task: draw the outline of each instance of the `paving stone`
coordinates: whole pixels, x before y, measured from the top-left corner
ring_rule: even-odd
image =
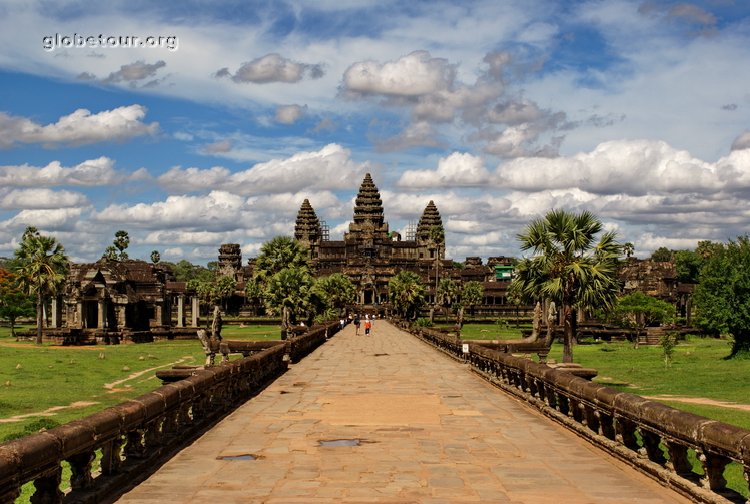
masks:
[[[690,502],[616,460],[474,375],[466,364],[456,362],[384,321],[378,321],[374,337],[355,336],[351,325],[289,370],[262,392],[236,410],[120,500],[127,503],[188,502],[259,502],[281,504],[329,502],[430,503],[482,502],[515,504],[530,503],[674,504]],[[320,440],[360,440],[360,446],[321,447]],[[216,460],[221,455],[250,453],[261,457],[253,461]]]

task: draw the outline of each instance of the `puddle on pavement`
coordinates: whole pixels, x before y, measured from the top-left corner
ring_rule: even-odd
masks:
[[[261,457],[251,454],[242,454],[238,455],[234,455],[220,456],[216,458],[219,460],[237,461],[240,460],[244,461],[247,460],[257,460]]]

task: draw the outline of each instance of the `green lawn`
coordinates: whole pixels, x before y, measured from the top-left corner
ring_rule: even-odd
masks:
[[[46,343],[40,347],[29,341],[16,342],[9,334],[9,329],[2,327],[0,331],[0,441],[67,422],[147,392],[162,384],[154,375],[157,370],[171,368],[173,364],[198,365],[204,363],[205,355],[198,340],[176,341],[161,340],[154,343],[70,347],[54,346]],[[280,338],[280,330],[274,326],[233,326],[225,325],[221,333],[226,339],[271,340]],[[49,408],[64,407],[58,411],[45,413]],[[29,415],[23,419],[10,419],[19,415]]]

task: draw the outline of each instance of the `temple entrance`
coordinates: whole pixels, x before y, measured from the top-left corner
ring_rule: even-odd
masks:
[[[365,289],[363,293],[364,294],[363,299],[363,304],[368,305],[373,304],[374,300],[374,295],[373,290],[369,289]]]
[[[83,304],[83,309],[84,327],[93,329],[98,328],[99,315],[98,312],[99,308],[98,301],[85,301]]]

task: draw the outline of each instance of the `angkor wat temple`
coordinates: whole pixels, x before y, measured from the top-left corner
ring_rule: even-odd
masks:
[[[314,275],[319,276],[342,273],[352,280],[357,290],[356,311],[387,314],[389,310],[388,287],[391,278],[404,269],[419,275],[427,289],[427,302],[433,304],[438,279],[449,278],[460,284],[470,281],[482,282],[484,290],[484,302],[475,309],[476,314],[490,318],[516,315],[528,311],[529,307],[519,307],[508,303],[506,296],[512,273],[512,258],[492,257],[484,265],[480,257],[469,257],[461,264],[445,257],[445,244],[434,231],[443,229],[442,219],[435,201],[428,201],[417,224],[403,234],[389,229],[378,188],[369,173],[364,177],[355,200],[352,219],[342,239],[332,241],[309,200],[304,199],[297,214],[293,237],[307,249]],[[48,335],[79,341],[106,338],[147,339],[156,334],[174,335],[183,333],[193,335],[199,323],[199,304],[196,292],[190,292],[184,282],[176,282],[169,268],[140,261],[115,261],[102,259],[94,263],[74,265],[67,279],[64,291],[50,306]],[[651,262],[632,259],[624,264],[621,274],[625,291],[641,290],[684,307],[690,296],[669,272],[644,268]],[[233,277],[238,283],[230,305],[239,313],[245,304],[245,280],[252,277],[254,258],[243,266],[240,244],[227,243],[220,245],[217,274]]]

